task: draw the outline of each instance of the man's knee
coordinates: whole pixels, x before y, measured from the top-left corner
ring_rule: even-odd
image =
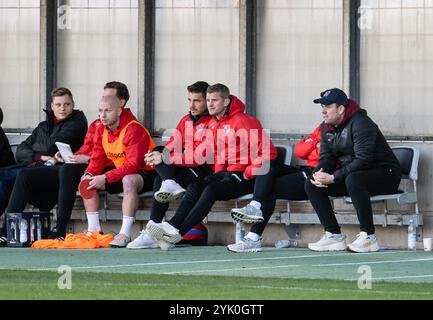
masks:
[[[125,195],[127,195],[131,192],[138,192],[141,188],[143,184],[143,179],[140,175],[136,174],[132,175],[127,175],[122,178],[123,190]]]
[[[358,189],[364,185],[363,178],[362,180],[363,173],[361,172],[351,172],[345,179],[345,183],[347,191],[351,194],[351,192]]]

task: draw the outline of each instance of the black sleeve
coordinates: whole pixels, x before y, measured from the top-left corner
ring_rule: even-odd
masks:
[[[64,123],[60,129],[56,132],[49,136],[43,136],[39,137],[38,141],[40,141],[42,146],[44,146],[44,150],[40,150],[42,155],[46,155],[53,156],[58,150],[57,145],[56,147],[55,142],[61,142],[66,143],[70,145],[73,152],[77,151],[83,143],[87,131],[87,127],[86,123],[79,121],[69,121]]]
[[[353,121],[352,132],[354,151],[354,157],[352,161],[338,170],[334,174],[334,181],[337,183],[341,182],[352,172],[371,168],[374,156],[375,143],[377,138],[378,128],[371,120],[361,118]]]
[[[40,128],[43,123],[40,123],[37,128],[33,131],[31,135],[17,147],[16,154],[16,159],[18,163],[30,163],[34,161],[38,161],[40,157],[40,153],[36,153],[33,149],[33,144],[35,143],[37,135],[40,130]]]
[[[321,132],[320,151],[320,157],[319,162],[315,169],[312,171],[314,172],[318,171],[323,168],[324,171],[330,174],[331,174],[335,171],[336,167],[337,160],[331,149],[330,143],[328,141],[326,131],[325,133],[326,124],[322,124]]]

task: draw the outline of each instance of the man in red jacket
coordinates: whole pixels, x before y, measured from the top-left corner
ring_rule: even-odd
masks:
[[[270,161],[276,158],[277,153],[275,148],[258,120],[245,114],[245,105],[236,97],[230,94],[229,90],[225,85],[217,84],[207,88],[207,105],[209,113],[212,117],[208,124],[204,144],[210,145],[214,152],[215,166],[214,174],[189,185],[185,196],[176,212],[175,216],[169,222],[155,223],[151,220],[147,225],[147,229],[159,242],[161,249],[166,249],[172,244],[179,242],[184,234],[206,217],[216,200],[229,200],[252,192],[254,187],[254,179],[256,175],[261,174],[261,170],[266,168]]]
[[[131,230],[138,204],[138,193],[151,190],[155,175],[154,168],[144,164],[144,154],[154,148],[155,144],[146,128],[142,126],[128,109],[123,109],[120,101],[117,97],[103,96],[99,104],[98,111],[102,125],[96,130],[94,146],[91,158],[82,180],[89,180],[89,189],[106,190],[110,193],[119,193],[123,191],[124,195],[122,203],[123,220],[121,229],[119,233],[110,244],[113,247],[125,247],[131,240]],[[99,213],[99,197],[97,191],[92,198],[84,199],[84,204],[86,211],[89,232],[100,232]],[[108,167],[112,162],[115,167]]]
[[[158,174],[155,179],[153,189],[155,193],[152,203],[150,218],[153,222],[158,223],[162,221],[169,206],[169,202],[173,200],[180,199],[186,192],[185,188],[191,183],[212,173],[212,169],[210,167],[194,157],[198,145],[201,141],[201,136],[204,134],[206,126],[211,117],[208,114],[206,103],[206,91],[209,85],[207,82],[199,81],[187,87],[189,108],[189,114],[185,115],[179,122],[174,133],[169,139],[165,145],[156,147],[153,151],[146,154],[145,159],[146,163],[153,166]],[[135,249],[154,248],[158,246],[154,238],[149,234],[147,230],[143,230],[138,237],[127,245],[127,249]],[[168,156],[163,162],[163,155]]]

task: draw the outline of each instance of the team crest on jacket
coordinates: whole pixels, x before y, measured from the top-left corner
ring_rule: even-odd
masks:
[[[225,136],[226,135],[228,135],[230,131],[230,126],[229,125],[225,125],[223,128]]]
[[[196,130],[198,132],[200,132],[204,130],[203,124],[199,124]]]

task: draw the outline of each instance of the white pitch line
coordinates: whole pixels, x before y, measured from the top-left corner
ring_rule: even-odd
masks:
[[[260,258],[236,259],[210,260],[186,261],[164,262],[145,263],[137,264],[110,265],[86,266],[71,266],[72,269],[87,269],[110,268],[116,268],[139,267],[151,266],[174,265],[188,264],[207,263],[214,263],[237,262],[264,261],[274,260],[291,259],[315,258],[320,257],[332,257],[351,256],[355,257],[360,255],[350,254],[347,252],[340,254],[321,254],[309,255],[287,256]],[[387,252],[372,252],[363,254],[364,258],[365,255],[390,254],[405,252],[406,251],[391,251]],[[20,270],[39,271],[50,271],[57,270],[57,266],[52,268],[46,268],[24,269]]]
[[[171,272],[167,272],[161,274],[184,274],[193,273],[214,272],[221,272],[236,271],[255,270],[272,269],[279,268],[298,267],[302,265],[279,265],[279,266],[259,267],[244,267],[238,268],[220,269],[216,269],[210,270],[212,269],[202,270],[181,271]]]
[[[354,262],[348,263],[322,264],[312,265],[312,267],[319,267],[338,266],[357,265],[363,264],[367,265],[371,264],[375,264],[394,263],[402,263],[413,262],[428,261],[432,261],[433,259],[433,258],[428,258],[430,259],[414,259],[406,260],[408,259],[402,260],[396,260],[378,261],[374,261]]]

